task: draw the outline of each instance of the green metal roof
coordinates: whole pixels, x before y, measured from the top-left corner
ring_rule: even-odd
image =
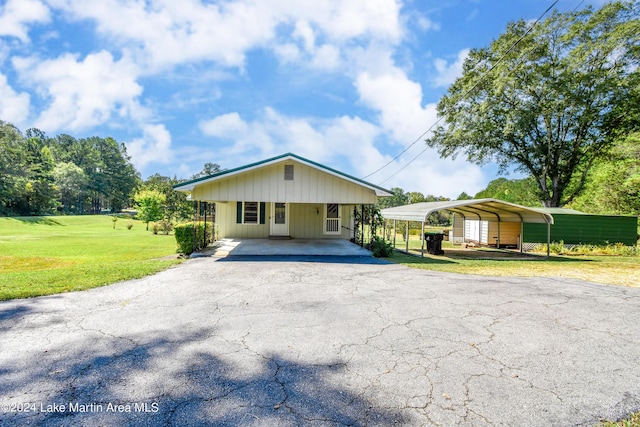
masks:
[[[286,153],[281,155],[235,168],[223,171],[204,177],[199,178],[174,185],[173,188],[180,191],[190,191],[197,185],[216,180],[222,177],[232,175],[259,167],[264,166],[288,159],[293,159],[318,169],[341,177],[374,190],[378,196],[391,196],[392,192],[384,188],[355,177],[324,165],[302,157],[292,153]]]
[[[556,208],[534,208],[534,209],[547,213],[554,215],[558,214],[563,215],[561,214],[570,215],[587,215],[589,214],[583,212],[572,209],[555,207]]]

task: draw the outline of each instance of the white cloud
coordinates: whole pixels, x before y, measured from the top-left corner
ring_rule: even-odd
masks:
[[[206,161],[215,161],[226,167],[235,167],[287,152],[291,152],[328,165],[358,177],[363,177],[391,160],[391,156],[383,154],[375,143],[382,133],[382,128],[360,118],[344,116],[328,119],[319,119],[288,116],[268,107],[256,120],[244,121],[238,113],[224,114],[200,123],[200,128],[205,135],[215,138],[208,144],[204,143],[192,150],[191,162],[196,164],[194,171]],[[374,184],[380,184],[387,188],[400,187],[407,191],[419,191],[426,195],[430,194],[454,198],[464,191],[473,194],[482,189],[486,180],[481,168],[461,160],[440,159],[435,149],[429,149],[408,166],[405,165],[426,147],[421,141],[405,154],[378,173],[366,179]],[[387,181],[382,182],[403,167],[402,171]]]
[[[465,60],[468,56],[470,51],[469,49],[464,49],[458,53],[456,60],[449,64],[445,59],[438,58],[434,60],[434,67],[436,68],[437,74],[434,79],[433,82],[436,87],[445,87],[450,85],[455,82],[456,79],[462,75],[463,65]]]
[[[418,191],[426,195],[442,196],[454,199],[464,191],[472,195],[484,188],[486,181],[483,171],[479,166],[473,165],[460,160],[441,159],[435,150],[428,149],[424,154],[392,178],[382,184],[386,188],[399,187],[406,191]],[[383,181],[397,171],[424,149],[424,144],[401,158],[378,175],[380,178],[376,180],[372,178],[372,182],[377,183]]]
[[[302,40],[305,50],[310,52],[314,50],[315,46],[315,35],[313,30],[310,25],[307,21],[298,21],[295,25],[293,36]]]
[[[232,141],[232,147],[225,148],[225,153],[230,156],[235,156],[239,154],[243,154],[253,158],[272,154],[272,145],[271,137],[261,122],[245,122],[237,112],[217,116],[209,120],[201,121],[199,125],[200,130],[206,135],[216,138],[214,142],[218,146]]]
[[[345,39],[368,35],[374,38],[382,38],[397,41],[401,38],[402,32],[398,17],[400,10],[399,2],[391,0],[351,0],[347,2],[337,1],[331,2],[331,13],[318,19],[319,23],[329,36],[340,39]],[[313,7],[310,7],[310,12],[313,13]]]
[[[232,139],[237,136],[243,136],[247,134],[249,126],[240,116],[239,114],[234,112],[234,113],[223,114],[212,119],[200,122],[199,127],[204,134],[211,136]]]
[[[301,61],[302,56],[302,52],[296,44],[292,43],[285,43],[274,46],[274,52],[281,62],[285,64],[292,63],[296,63]]]
[[[381,134],[378,127],[361,119],[344,116],[331,119],[316,119],[287,116],[271,108],[266,108],[258,118],[249,122],[245,121],[236,113],[224,114],[200,123],[200,128],[205,135],[215,137],[211,144],[216,146],[217,152],[224,157],[221,162],[231,165],[240,165],[249,161],[260,160],[266,157],[292,152],[319,162],[343,162],[347,159],[349,170],[358,175],[367,169],[366,163],[372,162],[376,164],[385,160],[372,143]]]
[[[11,123],[17,126],[19,126],[25,122],[29,113],[30,101],[30,97],[28,93],[17,93],[8,83],[6,76],[0,73],[0,119]]]
[[[441,29],[440,24],[437,23],[433,21],[427,17],[422,15],[420,15],[416,18],[416,22],[418,26],[421,30],[426,31],[432,30],[437,31]]]
[[[28,31],[28,25],[34,23],[45,23],[50,21],[50,11],[40,0],[8,0],[4,6],[0,6],[0,36],[12,36],[18,38],[24,43],[29,42]]]
[[[341,64],[341,59],[340,50],[335,46],[327,44],[321,46],[317,49],[313,59],[310,65],[315,69],[333,70],[338,69]]]
[[[116,116],[123,117],[133,117],[142,114],[136,99],[142,92],[142,87],[136,82],[137,70],[125,57],[116,62],[109,52],[102,51],[94,54],[87,55],[83,60],[79,60],[77,55],[66,54],[54,59],[42,60],[36,57],[24,58],[14,58],[13,63],[25,84],[33,86],[42,97],[51,101],[36,120],[36,126],[51,132],[63,129],[72,130],[81,130],[108,122]]]
[[[188,62],[204,60],[213,60],[224,66],[235,67],[243,67],[246,51],[267,42],[273,35],[275,24],[266,4],[253,5],[241,2],[224,3],[220,5],[202,3],[194,0],[150,2],[137,2],[114,0],[104,0],[97,2],[88,2],[84,0],[49,0],[51,4],[66,11],[76,20],[92,20],[96,22],[98,32],[118,43],[124,50],[132,53],[140,64],[144,64],[150,72]]]
[[[399,18],[400,6],[396,0],[353,0],[346,2],[335,0],[313,0],[294,2],[286,0],[275,0],[268,2],[245,0],[216,4],[204,3],[194,0],[149,2],[135,2],[120,0],[103,0],[99,2],[88,2],[84,0],[48,0],[51,5],[65,11],[75,20],[92,20],[96,22],[98,31],[118,43],[124,51],[130,52],[150,71],[194,61],[211,60],[224,67],[244,67],[246,53],[253,48],[274,46],[281,51],[274,39],[277,29],[283,25],[293,25],[292,37],[300,40],[307,51],[312,53],[319,34],[335,44],[362,37],[398,42],[403,34]]]
[[[144,169],[148,164],[155,163],[160,163],[167,164],[173,160],[173,151],[171,145],[171,134],[163,124],[149,124],[142,127],[143,133],[143,137],[132,140],[126,144],[127,150],[132,159],[132,162],[138,170]]]
[[[355,84],[362,102],[371,109],[379,112],[381,125],[387,133],[391,135],[398,143],[405,146],[410,144],[431,126],[436,120],[435,104],[422,105],[422,88],[419,84],[410,80],[401,70],[394,68],[387,73],[375,76],[365,72],[359,75]]]

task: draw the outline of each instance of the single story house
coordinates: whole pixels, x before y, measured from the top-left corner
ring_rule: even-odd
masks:
[[[284,237],[314,239],[330,239],[334,238],[349,239],[353,237],[353,214],[354,206],[375,204],[379,196],[392,196],[390,191],[326,166],[291,153],[282,155],[182,183],[174,186],[175,190],[190,192],[192,200],[215,203],[215,221],[219,238],[257,238]]]

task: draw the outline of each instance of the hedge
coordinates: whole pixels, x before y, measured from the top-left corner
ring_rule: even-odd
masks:
[[[183,223],[175,226],[174,229],[174,233],[177,245],[177,252],[185,256],[187,256],[196,251],[206,248],[211,239],[211,229],[209,226],[206,230],[206,237],[205,234],[205,227],[203,223]]]

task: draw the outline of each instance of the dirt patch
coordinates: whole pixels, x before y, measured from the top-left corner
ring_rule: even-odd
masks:
[[[462,259],[485,260],[503,260],[507,259],[512,260],[535,260],[540,259],[541,255],[539,255],[528,253],[520,253],[519,251],[503,250],[487,248],[444,248],[444,255],[437,256],[428,254],[425,250],[425,256],[429,256],[434,258],[451,259]],[[409,253],[420,255],[420,250],[411,249]]]
[[[27,257],[5,256],[0,256],[0,270],[1,270],[7,273],[29,271],[46,270],[60,268],[76,264],[76,262],[70,261],[64,261],[58,258],[46,257]]]

